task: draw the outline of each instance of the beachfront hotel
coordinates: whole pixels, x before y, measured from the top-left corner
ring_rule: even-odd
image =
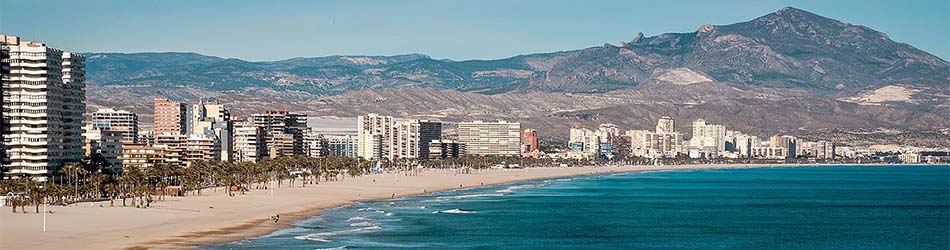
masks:
[[[67,163],[81,161],[83,157],[82,116],[85,106],[85,85],[84,56],[48,47],[44,43],[23,41],[19,37],[0,34],[0,80],[3,92],[2,111],[2,129],[3,149],[2,162],[4,178],[14,178],[20,175],[28,175],[39,181],[45,181],[48,175]]]
[[[466,145],[466,153],[472,155],[510,155],[512,156],[520,154],[520,134],[521,126],[519,122],[499,121],[495,122],[475,121],[470,122],[462,122],[458,123],[458,142]]]

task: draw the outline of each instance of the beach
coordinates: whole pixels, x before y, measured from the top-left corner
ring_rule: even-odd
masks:
[[[154,203],[147,209],[121,207],[123,201],[115,200],[115,207],[110,207],[109,202],[82,203],[69,206],[49,206],[54,213],[47,215],[47,231],[43,233],[43,214],[34,213],[34,207],[27,207],[28,214],[11,213],[10,207],[4,207],[0,214],[0,249],[180,249],[202,244],[228,242],[268,234],[279,229],[292,226],[293,222],[314,216],[324,209],[336,207],[361,200],[385,199],[453,189],[505,183],[525,180],[615,172],[688,169],[768,167],[785,165],[743,165],[707,164],[699,165],[581,167],[557,167],[485,170],[464,174],[451,170],[425,170],[409,176],[403,173],[376,174],[353,177],[301,187],[299,179],[292,188],[284,180],[283,187],[270,190],[255,190],[229,197],[223,189],[203,191],[201,196],[171,197]],[[280,221],[276,224],[269,217],[280,214]]]

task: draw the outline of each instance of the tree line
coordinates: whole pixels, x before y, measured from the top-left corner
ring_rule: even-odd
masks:
[[[462,172],[492,168],[498,168],[550,166],[555,163],[573,166],[583,163],[579,161],[525,158],[517,156],[483,156],[472,155],[458,158],[434,159],[402,159],[374,161],[334,156],[324,157],[288,156],[254,162],[231,162],[203,160],[193,162],[187,166],[182,166],[160,163],[147,167],[125,166],[118,172],[111,172],[108,163],[96,158],[78,163],[68,163],[58,169],[47,182],[38,182],[26,175],[5,177],[0,182],[0,195],[6,195],[13,213],[27,213],[27,207],[32,206],[35,213],[39,213],[42,204],[67,204],[94,201],[109,201],[112,207],[120,199],[123,206],[146,207],[156,200],[163,200],[170,195],[180,196],[201,195],[202,191],[211,188],[224,187],[229,196],[235,196],[234,192],[243,192],[286,186],[302,186],[317,184],[321,181],[331,181],[373,173],[396,172],[408,175],[416,174],[421,169],[452,169]]]

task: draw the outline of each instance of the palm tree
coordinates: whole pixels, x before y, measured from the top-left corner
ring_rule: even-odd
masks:
[[[110,207],[114,207],[114,202],[115,198],[119,195],[117,195],[119,188],[118,184],[113,182],[108,182],[110,183],[105,184],[105,190],[108,195],[110,202]]]

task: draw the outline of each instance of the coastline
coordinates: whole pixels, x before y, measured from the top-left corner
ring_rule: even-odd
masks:
[[[301,187],[299,181],[295,186],[278,188],[270,195],[271,190],[253,190],[246,195],[228,197],[222,192],[204,191],[202,196],[170,197],[148,209],[122,208],[120,199],[115,207],[109,207],[109,202],[77,204],[70,207],[49,207],[57,213],[48,216],[49,231],[44,233],[38,219],[43,215],[33,213],[34,207],[27,207],[28,214],[13,214],[8,211],[0,211],[0,247],[15,249],[36,248],[40,249],[61,248],[65,246],[76,249],[176,249],[229,242],[266,235],[281,229],[293,227],[295,222],[318,215],[324,210],[366,200],[380,200],[462,188],[495,185],[531,180],[597,174],[665,170],[680,170],[740,168],[831,166],[840,165],[855,166],[859,164],[704,164],[700,165],[638,165],[564,168],[558,167],[478,171],[470,174],[458,174],[453,171],[428,170],[414,176],[399,174],[373,174]],[[268,217],[280,213],[281,221],[275,225]],[[892,164],[860,164],[864,166],[909,166]]]

